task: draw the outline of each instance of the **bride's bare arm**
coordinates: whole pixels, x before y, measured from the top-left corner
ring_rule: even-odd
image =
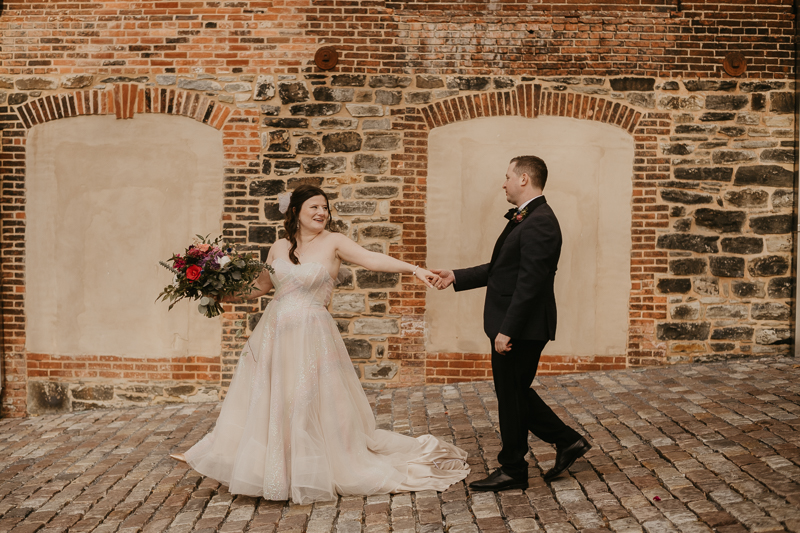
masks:
[[[244,296],[244,300],[251,300],[266,295],[274,287],[268,271],[264,269],[252,285],[253,290]]]
[[[423,268],[391,257],[387,255],[367,250],[357,244],[344,235],[334,234],[336,241],[336,253],[340,259],[363,267],[373,271],[412,274],[425,283],[428,287],[433,288],[432,282],[438,281],[438,276]]]
[[[265,268],[251,285],[252,289],[250,292],[243,296],[231,295],[223,297],[221,301],[228,303],[242,303],[243,301],[255,299],[265,295],[273,289],[273,284],[267,269]],[[272,251],[271,249],[266,262],[268,265],[272,263]]]

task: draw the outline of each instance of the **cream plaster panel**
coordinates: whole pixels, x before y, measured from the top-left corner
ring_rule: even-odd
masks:
[[[434,129],[429,136],[428,202],[427,207],[428,263],[431,268],[462,268],[488,262],[495,242],[506,223],[503,213],[510,207],[501,188],[510,159],[519,155],[537,155],[546,161],[549,173],[545,194],[562,227],[563,243],[555,287],[558,309],[558,329],[555,341],[548,344],[544,353],[573,356],[620,355],[626,352],[630,279],[632,174],[634,150],[633,138],[619,128],[595,122],[559,117],[528,119],[517,117],[478,118]],[[428,291],[426,349],[432,353],[444,352],[490,353],[490,344],[483,331],[482,317],[485,289],[457,293],[450,289],[444,291]]]
[[[167,303],[155,302],[156,295],[173,277],[157,263],[182,250],[196,234],[220,233],[223,192],[222,133],[188,118],[159,115],[138,115],[132,120],[118,120],[112,116],[70,118],[34,126],[28,138],[26,269],[27,351],[62,355],[104,355],[163,358],[219,355],[221,343],[221,320],[201,317],[194,303],[181,302],[169,312]]]

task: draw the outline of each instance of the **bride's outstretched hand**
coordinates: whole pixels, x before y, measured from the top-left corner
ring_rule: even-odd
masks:
[[[417,268],[415,276],[422,281],[430,288],[435,288],[435,284],[439,281],[439,276],[435,274],[430,271],[423,268]]]

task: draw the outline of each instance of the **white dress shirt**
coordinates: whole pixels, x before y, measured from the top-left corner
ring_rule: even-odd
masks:
[[[520,213],[524,207],[531,202],[537,198],[542,196],[544,195],[539,195],[525,202],[517,208]]]

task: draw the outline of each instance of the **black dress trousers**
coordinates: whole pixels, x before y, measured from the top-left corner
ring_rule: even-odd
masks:
[[[499,419],[502,447],[498,460],[506,473],[517,479],[527,479],[527,464],[525,457],[529,449],[527,439],[528,431],[532,432],[536,437],[559,448],[571,445],[580,438],[580,434],[564,423],[530,386],[535,377],[541,353],[548,341],[511,339],[512,350],[504,354],[497,353],[492,344],[492,370],[498,404]]]

